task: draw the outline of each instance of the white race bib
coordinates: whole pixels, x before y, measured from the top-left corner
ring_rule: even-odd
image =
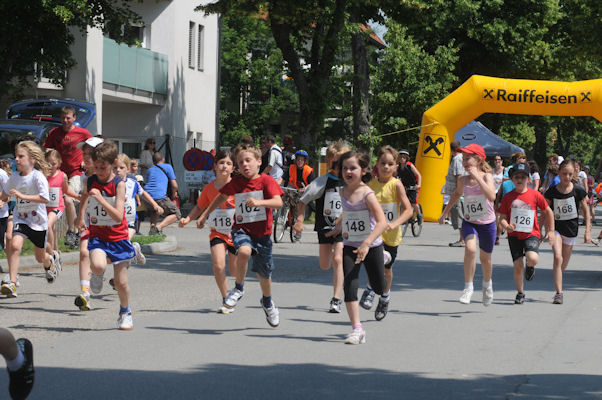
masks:
[[[363,242],[369,235],[371,231],[370,226],[370,215],[369,210],[363,210],[359,211],[343,212],[342,227],[342,234],[344,239],[353,242]]]
[[[481,220],[486,218],[488,209],[487,208],[487,201],[484,195],[479,195],[475,196],[464,196],[464,208],[465,212],[464,219],[467,221]]]
[[[119,224],[112,219],[108,213],[96,199],[92,197],[89,197],[89,203],[88,201],[87,211],[90,217],[90,225],[99,226],[113,226]],[[103,197],[111,206],[115,207],[115,196],[111,197]]]
[[[394,221],[398,218],[398,204],[396,203],[382,203],[381,206],[385,215],[386,219],[388,223],[392,223]]]
[[[235,209],[216,209],[208,216],[209,226],[217,231],[217,232],[225,234],[230,234],[231,230],[234,220]]]
[[[49,187],[49,202],[45,205],[48,207],[59,207],[60,188],[56,187]]]
[[[37,210],[38,203],[27,201],[16,197],[16,209],[18,213],[26,213],[31,212]]]
[[[246,199],[250,197],[260,200],[264,200],[263,191],[254,191],[252,192],[239,193],[235,194],[236,218],[236,223],[243,224],[267,220],[265,207],[251,207],[246,204]]]
[[[326,192],[324,203],[323,214],[325,217],[338,218],[342,211],[342,205],[340,195],[338,190],[330,190]]]
[[[565,199],[553,199],[555,220],[571,220],[579,217],[578,216],[577,209],[574,197],[570,197]]]
[[[535,218],[535,211],[530,209],[515,208],[511,208],[511,212],[510,223],[516,225],[514,230],[518,232],[531,233],[533,229]]]
[[[136,203],[135,198],[131,197],[128,197],[127,200],[124,205],[126,220],[128,224],[133,223],[135,222],[136,214]]]

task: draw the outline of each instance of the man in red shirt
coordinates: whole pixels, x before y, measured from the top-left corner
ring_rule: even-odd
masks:
[[[56,149],[62,157],[62,163],[60,169],[67,175],[69,187],[77,194],[81,194],[81,176],[83,169],[83,155],[82,150],[76,148],[77,144],[92,137],[91,133],[85,129],[74,125],[76,118],[76,112],[74,108],[70,106],[64,106],[62,110],[61,118],[62,126],[52,129],[43,145],[47,149]],[[73,248],[78,248],[79,237],[74,226],[74,221],[76,216],[75,209],[75,205],[71,197],[65,196],[66,216],[68,225],[68,229],[65,241],[65,243]]]

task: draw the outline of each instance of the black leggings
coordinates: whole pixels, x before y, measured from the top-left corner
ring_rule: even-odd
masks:
[[[359,273],[361,264],[354,264],[357,256],[353,251],[357,248],[350,246],[344,246],[343,252],[344,286],[345,302],[358,301]],[[362,263],[365,265],[370,285],[378,295],[382,295],[386,284],[384,273],[384,267],[383,246],[379,245],[370,249]]]

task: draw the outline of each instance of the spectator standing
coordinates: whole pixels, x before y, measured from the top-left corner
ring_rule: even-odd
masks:
[[[455,191],[459,180],[465,173],[462,163],[462,154],[458,150],[461,146],[459,141],[453,141],[450,145],[452,154],[452,158],[448,169],[448,173],[446,177],[445,194],[451,196]],[[465,244],[460,229],[463,220],[462,216],[463,214],[463,202],[460,198],[450,210],[450,216],[453,229],[459,231],[459,240],[455,242],[449,243],[449,247],[463,247]]]
[[[157,225],[158,214],[154,210],[153,206],[149,204],[143,199],[150,216],[150,226],[149,235],[161,234],[163,228],[177,221],[181,218],[180,210],[172,200],[178,198],[178,186],[173,168],[170,164],[165,163],[165,159],[161,153],[157,152],[153,155],[154,166],[149,169],[147,175],[147,180],[144,189],[164,211],[164,219]]]
[[[552,181],[555,177],[555,175],[553,175],[549,172],[549,168],[555,166],[557,167],[559,164],[559,157],[558,155],[554,153],[554,154],[550,155],[548,159],[548,166],[546,174],[544,175],[542,183],[539,189],[540,192],[544,194],[551,185]]]
[[[155,143],[156,145],[155,139],[152,137],[146,140],[144,148],[140,155],[140,161],[139,165],[141,174],[144,179],[146,179],[146,176],[149,169],[153,167],[153,156],[155,152]]]
[[[76,117],[76,112],[74,108],[70,106],[64,106],[61,111],[61,126],[51,130],[43,145],[47,149],[56,149],[59,153],[63,161],[60,168],[67,176],[69,188],[76,194],[81,194],[81,175],[83,171],[83,153],[75,145],[92,137],[91,133],[85,129],[75,125]],[[79,244],[79,235],[76,231],[74,223],[76,216],[75,203],[71,197],[65,195],[65,211],[68,227],[65,243],[73,248],[77,248]]]
[[[283,155],[282,150],[276,143],[276,138],[272,135],[268,135],[265,139],[265,144],[268,148],[267,152],[268,154],[267,161],[268,159],[267,165],[263,172],[270,175],[279,184],[281,184],[283,173]]]

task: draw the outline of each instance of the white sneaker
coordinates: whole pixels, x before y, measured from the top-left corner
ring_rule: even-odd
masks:
[[[217,312],[221,314],[229,314],[235,311],[235,308],[231,308],[226,306],[227,305],[222,304],[218,309]]]
[[[490,288],[483,288],[483,292],[482,290],[483,295],[482,302],[483,306],[490,306],[493,300],[493,291],[492,287],[488,287]]]
[[[59,252],[55,250],[53,250],[54,260],[59,271],[60,272],[62,272],[62,266],[61,257]]]
[[[272,300],[271,305],[268,309],[263,304],[263,302],[260,298],[260,303],[266,315],[266,319],[269,325],[273,327],[277,327],[279,324],[279,311]]]
[[[392,258],[391,254],[387,251],[385,250],[383,251],[384,259],[384,265],[387,265],[391,262]]]
[[[473,289],[464,289],[463,292],[462,296],[460,298],[460,303],[465,304],[470,304],[471,298],[473,294]]]
[[[93,273],[91,273],[90,280],[90,288],[92,293],[94,294],[98,294],[102,291],[104,279],[104,274],[102,275],[97,275]]]
[[[119,314],[118,323],[118,328],[121,330],[132,330],[133,328],[133,321],[131,312],[127,312],[129,313],[123,313]]]
[[[45,277],[48,283],[54,283],[57,279],[60,271],[58,263],[56,261],[54,256],[50,256],[50,265],[48,269],[45,269]]]
[[[346,337],[345,344],[353,344],[355,345],[360,344],[364,344],[366,341],[366,334],[365,330],[361,328],[356,328],[358,329],[355,329]]]
[[[8,273],[4,275],[0,284],[10,283],[10,273],[9,275]],[[20,275],[17,274],[16,282],[15,286],[18,287],[20,287]]]
[[[227,307],[232,308],[236,307],[238,301],[242,298],[244,294],[244,290],[242,291],[239,290],[235,288],[230,291],[229,292],[225,300],[224,301],[224,305]]]
[[[132,246],[134,247],[135,251],[135,257],[133,260],[134,263],[138,265],[145,265],[146,261],[146,258],[143,253],[142,253],[140,244],[137,242],[132,242]]]

